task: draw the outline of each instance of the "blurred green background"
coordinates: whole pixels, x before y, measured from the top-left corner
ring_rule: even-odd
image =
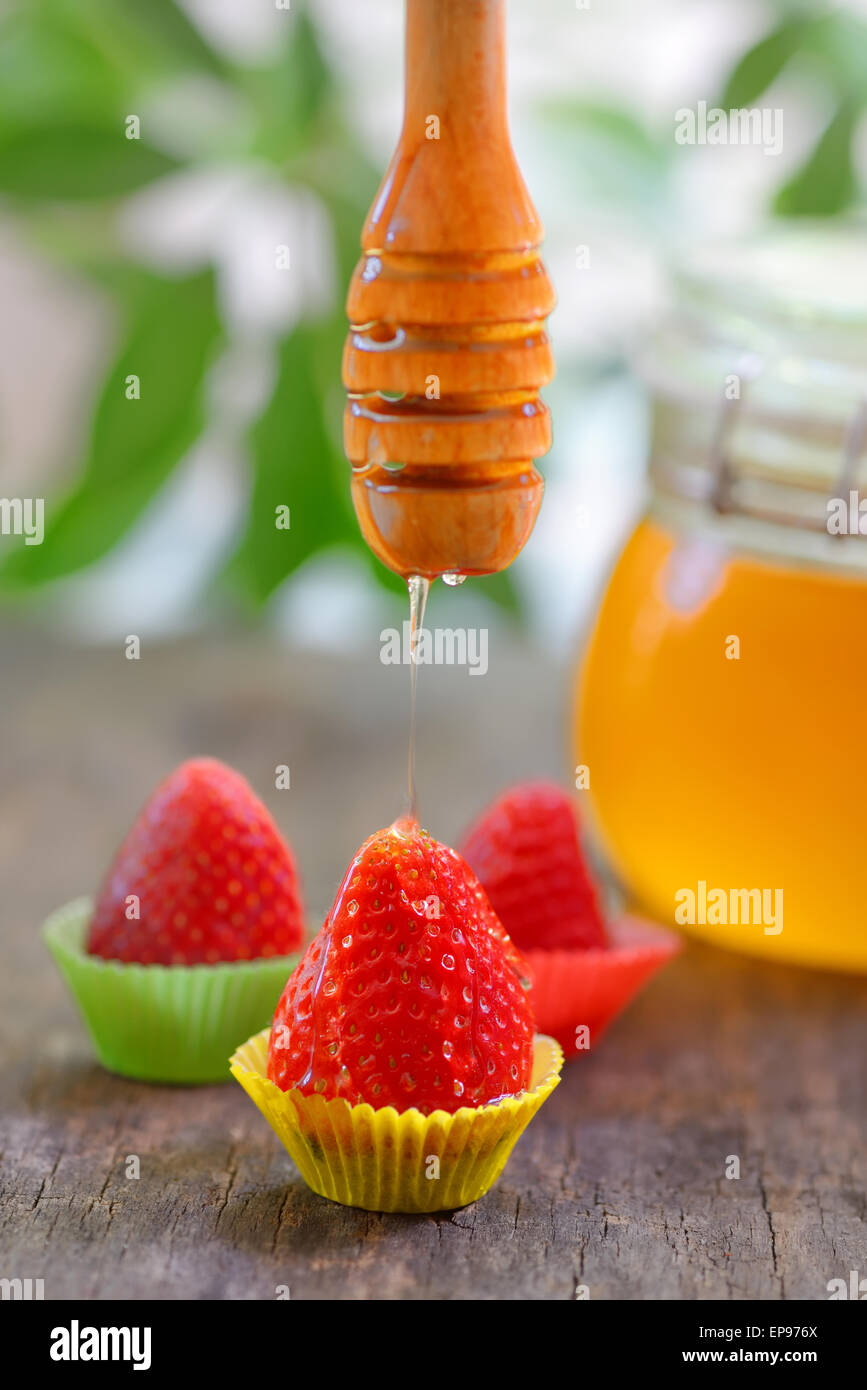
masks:
[[[25,612],[51,612],[90,635],[111,631],[117,594],[134,594],[134,606],[156,629],[192,625],[214,611],[244,620],[268,608],[296,574],[314,572],[335,593],[333,631],[346,614],[340,595],[401,585],[368,555],[357,532],[340,440],[343,297],[357,255],[360,228],[399,126],[402,15],[399,0],[293,0],[288,12],[269,0],[21,0],[0,8],[0,256],[8,255],[3,291],[27,318],[34,264],[57,303],[57,335],[71,323],[65,390],[52,384],[53,320],[17,335],[18,314],[7,313],[0,360],[8,372],[2,412],[53,417],[50,441],[30,450],[26,422],[3,433],[3,491],[46,497],[46,538],[40,547],[0,537],[0,600]],[[684,242],[760,223],[765,217],[849,216],[863,204],[867,23],[856,5],[661,3],[649,17],[641,0],[591,8],[514,0],[510,8],[513,128],[526,178],[549,230],[548,261],[561,301],[553,326],[560,375],[550,394],[558,441],[547,467],[562,516],[545,521],[514,572],[480,584],[485,597],[517,616],[543,614],[569,574],[575,615],[637,502],[643,445],[641,404],[625,370],[630,346],[657,309],[656,273]],[[755,150],[683,149],[673,138],[675,109],[701,99],[725,107],[763,104],[785,109],[785,152],[777,159]],[[600,517],[602,539],[575,568],[571,521],[579,507]],[[76,355],[79,306],[88,308],[84,368]],[[575,269],[575,247],[591,247],[590,274]],[[141,380],[141,400],[128,401],[124,384],[132,373]],[[289,532],[273,525],[280,504],[292,506]],[[140,120],[140,138],[127,139],[130,115]],[[82,588],[67,582],[84,571],[92,577]],[[285,244],[290,266],[276,264]]]

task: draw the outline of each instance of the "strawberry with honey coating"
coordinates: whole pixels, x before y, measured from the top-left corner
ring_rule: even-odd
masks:
[[[404,1111],[412,1107],[423,1114],[484,1105],[524,1091],[529,1085],[533,1047],[533,1020],[524,983],[525,965],[503,930],[474,875],[457,854],[406,820],[370,836],[350,865],[328,918],[287,984],[275,1015],[268,1051],[268,1076],[279,1088]]]

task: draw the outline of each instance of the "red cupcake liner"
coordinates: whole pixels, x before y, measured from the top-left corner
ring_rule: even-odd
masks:
[[[645,983],[683,948],[678,934],[637,918],[625,917],[608,925],[609,947],[586,950],[524,950],[522,954],[529,965],[532,978],[531,999],[538,1030],[556,1038],[568,1059],[588,1050],[576,1045],[577,1030],[584,1024],[589,1030],[589,1051],[595,1048],[608,1025],[628,1005]]]

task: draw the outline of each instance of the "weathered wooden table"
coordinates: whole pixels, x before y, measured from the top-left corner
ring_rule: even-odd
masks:
[[[405,745],[405,684],[375,658],[353,662],[290,654],[259,638],[144,649],[140,663],[125,661],[122,648],[87,653],[7,630],[2,636],[3,776],[0,786],[0,891],[2,895],[2,1175],[0,1179],[0,1277],[44,1278],[46,1297],[273,1299],[278,1285],[289,1285],[292,1299],[570,1299],[585,1285],[594,1299],[827,1298],[827,1280],[867,1269],[865,1230],[865,982],[762,965],[694,945],[648,989],[592,1055],[568,1067],[562,1084],[523,1138],[497,1188],[472,1208],[432,1218],[376,1215],[341,1208],[313,1195],[237,1084],[188,1089],[137,1084],[108,1075],[94,1062],[76,1012],[39,938],[39,922],[59,902],[93,889],[115,842],[156,780],[185,756],[208,751],[240,767],[263,794],[296,847],[311,903],[325,907],[356,844],[399,810]],[[419,769],[425,822],[447,841],[502,784],[538,773],[564,776],[563,680],[539,658],[499,640],[484,681],[452,668],[423,672]],[[291,791],[272,792],[277,763],[291,766]],[[140,1180],[125,1177],[130,1154],[141,1157]],[[724,1176],[731,1155],[740,1157],[740,1178]]]

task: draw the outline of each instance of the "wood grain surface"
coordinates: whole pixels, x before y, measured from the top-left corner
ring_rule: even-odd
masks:
[[[0,1278],[44,1278],[46,1297],[272,1299],[283,1284],[295,1299],[573,1299],[584,1285],[593,1299],[825,1299],[827,1280],[867,1270],[865,1231],[865,981],[759,964],[694,944],[651,986],[590,1056],[569,1066],[561,1085],[520,1142],[497,1188],[471,1208],[435,1217],[383,1216],[341,1208],[311,1194],[238,1085],[177,1089],[125,1081],[102,1072],[39,935],[40,921],[55,905],[94,888],[113,847],[155,781],[184,756],[210,752],[240,767],[264,796],[298,851],[310,903],[325,908],[357,843],[399,810],[405,751],[405,688],[376,658],[348,660],[288,652],[263,638],[144,647],[141,662],[126,662],[121,645],[89,652],[7,629],[1,636],[5,772],[0,785],[0,892],[2,896],[2,1169],[0,1173]],[[478,681],[455,669],[424,671],[419,766],[424,821],[443,839],[453,838],[489,795],[526,775],[568,776],[562,713],[566,687],[560,672],[501,637],[492,648],[491,673]],[[274,766],[289,762],[292,789],[274,792]],[[740,1157],[740,1179],[724,1177],[730,1155]],[[140,1157],[140,1179],[124,1175],[131,1154]]]

